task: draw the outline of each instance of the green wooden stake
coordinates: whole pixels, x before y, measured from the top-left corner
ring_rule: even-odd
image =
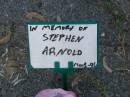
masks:
[[[63,82],[63,86],[66,91],[68,89],[67,85],[68,79],[68,75],[75,70],[73,67],[73,62],[71,61],[72,62],[68,62],[68,68],[60,68],[60,63],[59,62],[55,62],[55,71],[59,72],[61,74]]]

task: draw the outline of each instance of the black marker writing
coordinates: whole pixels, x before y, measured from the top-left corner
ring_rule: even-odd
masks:
[[[83,36],[70,35],[58,34],[53,34],[47,35],[49,34],[43,34],[43,41],[47,41],[48,40],[54,42],[55,41],[59,41],[72,42],[81,42],[81,40],[85,37]]]
[[[38,26],[30,26],[30,31],[32,31],[37,30]]]
[[[81,56],[82,55],[82,51],[80,50],[75,50],[74,48],[74,50],[67,48],[56,50],[56,48],[54,47],[48,48],[50,47],[46,46],[43,51],[42,54],[45,55],[55,55],[53,56],[66,55],[77,56]]]
[[[42,30],[48,29],[53,31],[54,30],[65,30],[72,31],[74,28],[74,26],[68,25],[46,25],[42,27]]]

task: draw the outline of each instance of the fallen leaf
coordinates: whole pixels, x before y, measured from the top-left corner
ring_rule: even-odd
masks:
[[[15,72],[17,71],[18,67],[15,60],[13,60],[9,59],[6,63],[5,68],[5,77],[6,79],[10,79],[11,75]]]
[[[5,37],[1,38],[0,39],[0,45],[6,44],[9,40],[10,42],[11,34],[13,33],[9,32],[8,33]]]
[[[41,20],[45,20],[45,17],[40,14],[36,12],[27,12],[25,16],[27,19],[32,19]]]

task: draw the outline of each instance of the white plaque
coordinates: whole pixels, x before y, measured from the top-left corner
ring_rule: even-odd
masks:
[[[44,23],[38,24],[32,23],[34,24],[28,24],[28,32],[29,40],[30,58],[30,64],[31,64],[33,68],[55,68],[55,67],[54,63],[58,61],[59,63],[60,61],[60,68],[68,68],[68,62],[72,61],[73,63],[73,67],[76,68],[81,68],[95,66],[97,65],[97,24],[95,23],[52,23]]]

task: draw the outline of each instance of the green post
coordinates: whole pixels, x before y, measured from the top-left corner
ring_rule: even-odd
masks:
[[[55,62],[55,71],[59,72],[61,74],[63,82],[63,86],[65,90],[69,89],[67,87],[68,78],[68,74],[69,74],[74,71],[73,64],[73,62],[71,61],[69,62],[68,63],[68,68],[60,68],[60,63],[59,62]]]

